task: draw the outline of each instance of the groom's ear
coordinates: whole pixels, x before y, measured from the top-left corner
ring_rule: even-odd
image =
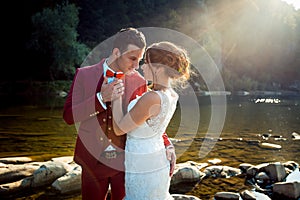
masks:
[[[118,48],[114,48],[112,52],[113,55],[117,58],[121,56],[121,53],[119,49]]]

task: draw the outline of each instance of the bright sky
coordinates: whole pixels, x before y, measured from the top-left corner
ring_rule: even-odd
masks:
[[[288,3],[289,4],[293,5],[294,6],[296,10],[300,9],[300,0],[281,0]]]

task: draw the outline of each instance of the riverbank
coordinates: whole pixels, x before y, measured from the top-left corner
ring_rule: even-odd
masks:
[[[65,98],[69,90],[73,80],[40,81],[24,80],[14,81],[0,81],[0,97],[4,103],[0,105],[0,106],[15,105],[13,104],[22,105],[28,105],[26,104],[35,105],[49,105],[49,98],[55,101],[59,101],[59,99],[62,99],[61,104],[55,104],[61,106],[62,106]],[[243,97],[247,96],[257,98],[261,98],[265,97],[269,98],[273,97],[290,98],[300,97],[300,91],[297,89],[285,90],[281,89],[267,90],[239,91],[203,91],[195,88],[182,91],[184,95],[188,95],[192,94],[200,97],[213,96],[225,95],[226,96],[238,96]]]
[[[201,116],[198,120],[199,126],[195,132],[191,129],[195,120],[191,117],[183,123],[181,112],[176,112],[168,128],[167,132],[170,137],[175,139],[174,144],[176,151],[178,163],[184,163],[188,161],[193,161],[199,163],[205,163],[214,158],[220,158],[223,166],[229,166],[238,168],[241,163],[250,163],[257,165],[263,162],[279,162],[283,163],[292,160],[299,163],[300,151],[299,140],[293,139],[293,132],[300,133],[300,105],[299,98],[289,99],[281,99],[281,103],[256,103],[247,96],[231,100],[233,96],[229,96],[227,103],[226,120],[221,135],[217,138],[211,138],[215,145],[208,154],[204,156],[201,148],[206,137],[207,132],[211,119],[211,109],[210,102],[206,101],[208,97],[199,97],[199,111]],[[51,106],[26,105],[24,106],[6,106],[5,109],[1,109],[0,120],[1,127],[0,144],[0,157],[21,156],[30,156],[43,162],[55,157],[68,156],[73,155],[77,134],[76,127],[67,125],[62,118],[62,108],[57,106],[58,99],[64,99],[59,97],[56,99],[51,99]],[[230,191],[237,192],[247,188],[244,183],[244,178],[236,176],[229,179],[219,178],[211,178],[203,179],[199,185],[195,185],[187,194],[199,197],[202,199],[207,200],[213,195],[225,188],[230,188]],[[269,143],[280,145],[282,149],[269,149],[261,143]],[[187,113],[193,113],[196,107],[185,106]],[[75,200],[73,197],[63,200]],[[188,187],[185,183],[184,188]]]
[[[245,185],[240,191],[232,191],[230,187],[224,187],[223,191],[219,191],[210,197],[218,200],[241,199],[268,199],[277,200],[282,199],[297,200],[300,196],[300,179],[299,164],[295,161],[264,163],[258,165],[254,165],[247,163],[241,163],[238,168],[222,165],[222,159],[213,159],[206,163],[198,163],[193,161],[189,161],[182,163],[177,163],[174,173],[171,179],[170,193],[173,194],[174,199],[190,199],[197,200],[201,198],[200,196],[189,195],[189,191],[198,186],[201,186],[204,180],[223,179],[234,184],[236,180],[230,180],[237,176],[240,180],[239,184]],[[0,158],[0,197],[7,200],[19,198],[24,200],[29,199],[39,199],[60,198],[58,199],[80,198],[81,178],[81,167],[74,163],[72,156],[56,157],[44,162],[38,162],[29,157],[18,157]]]

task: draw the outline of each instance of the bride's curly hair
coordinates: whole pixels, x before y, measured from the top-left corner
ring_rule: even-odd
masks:
[[[153,64],[158,67],[161,66],[165,67],[166,74],[171,78],[177,83],[179,82],[182,83],[186,82],[190,77],[190,60],[185,49],[167,41],[161,41],[163,42],[154,43],[149,46],[146,50],[145,57],[145,62]]]

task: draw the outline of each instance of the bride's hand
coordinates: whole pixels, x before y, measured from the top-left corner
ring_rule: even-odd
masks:
[[[166,148],[167,159],[170,161],[170,172],[169,174],[171,178],[175,169],[176,161],[176,156],[175,149],[173,145],[170,145],[167,147]]]
[[[117,80],[111,83],[114,84],[113,89],[113,93],[111,99],[112,97],[111,101],[113,101],[117,99],[119,99],[119,97],[120,97],[124,94],[125,88],[122,80],[120,79]]]

